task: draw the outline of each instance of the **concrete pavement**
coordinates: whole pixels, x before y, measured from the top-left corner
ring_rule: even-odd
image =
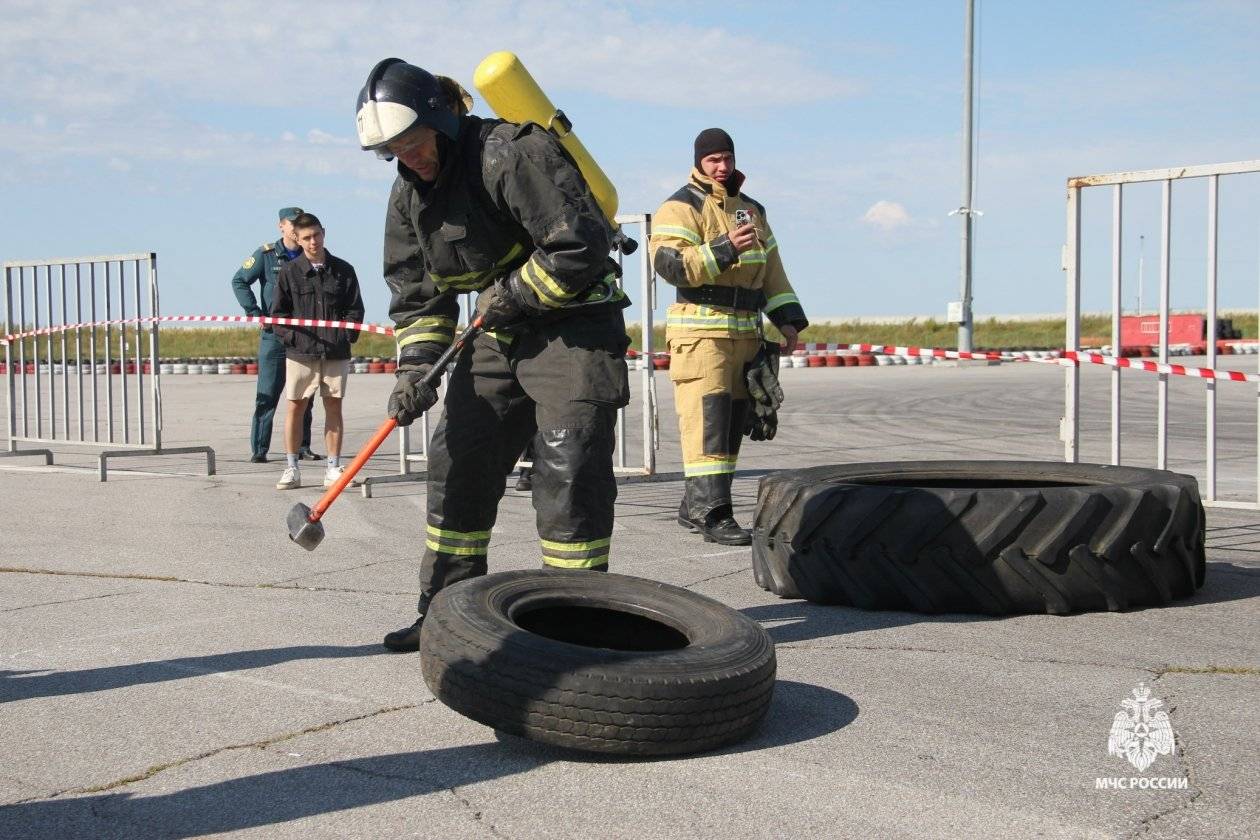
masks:
[[[287,541],[283,516],[296,500],[312,503],[323,490],[275,491],[280,465],[247,462],[252,377],[164,377],[165,442],[171,446],[209,443],[217,450],[219,473],[207,478],[193,455],[129,459],[112,464],[108,483],[96,481],[94,457],[59,446],[51,469],[34,459],[0,460],[0,745],[0,836],[18,838],[247,836],[270,837],[1129,837],[1243,837],[1260,835],[1260,626],[1260,515],[1252,511],[1209,509],[1207,584],[1197,596],[1166,608],[1073,616],[988,617],[874,612],[780,600],[754,586],[749,550],[704,544],[673,522],[681,487],[677,480],[624,484],[619,498],[613,569],[679,585],[721,600],[766,625],[776,643],[780,675],[769,717],[753,739],[713,753],[659,761],[586,756],[499,735],[437,703],[420,679],[418,657],[384,653],[380,635],[413,619],[423,518],[424,484],[381,485],[370,500],[349,492],[328,512],[325,544],[309,554]],[[972,458],[1059,459],[1062,372],[1053,366],[1004,365],[784,370],[789,400],[775,441],[747,445],[736,484],[738,518],[750,519],[758,477],[767,470],[854,461]],[[1106,752],[1112,718],[1140,683],[1165,703],[1178,748],[1142,772]],[[1255,500],[1255,391],[1245,384],[1220,384],[1221,496]],[[539,563],[530,497],[507,489],[493,537],[491,569],[532,568]],[[1202,476],[1203,382],[1172,380],[1172,467]],[[1126,462],[1153,460],[1154,375],[1126,374]],[[380,420],[390,377],[354,377],[346,406],[350,449],[365,440]],[[1106,460],[1107,372],[1086,369],[1083,451],[1087,460]],[[681,469],[669,386],[661,375],[661,472]],[[1186,780],[1175,789],[1098,789],[1097,778]],[[397,457],[383,452],[368,465],[372,475],[393,472]],[[630,445],[639,446],[637,410],[630,413]]]

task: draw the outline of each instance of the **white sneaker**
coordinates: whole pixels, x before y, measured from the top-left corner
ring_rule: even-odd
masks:
[[[283,472],[280,480],[276,483],[276,488],[281,490],[290,489],[296,489],[301,487],[301,481],[299,468],[295,466],[286,466]]]
[[[344,473],[345,469],[344,465],[339,465],[335,466],[329,465],[326,469],[323,485],[326,487],[330,487],[338,481]],[[351,481],[349,486],[356,487],[361,486],[363,481],[357,474]]]

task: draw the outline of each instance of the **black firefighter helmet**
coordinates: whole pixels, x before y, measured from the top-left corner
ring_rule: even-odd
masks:
[[[370,151],[387,160],[392,158],[386,146],[417,126],[427,126],[454,140],[459,134],[459,116],[438,78],[423,69],[396,58],[387,58],[377,64],[372,70],[358,97],[356,112],[356,127],[362,149]]]

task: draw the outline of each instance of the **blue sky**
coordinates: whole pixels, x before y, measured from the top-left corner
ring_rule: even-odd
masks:
[[[959,288],[959,223],[947,213],[960,203],[963,0],[805,3],[543,2],[140,2],[112,4],[10,0],[0,10],[0,190],[5,198],[0,253],[8,260],[156,250],[164,313],[238,314],[228,280],[252,248],[273,237],[276,208],[299,204],[324,220],[330,249],[357,266],[371,321],[386,321],[387,294],[380,273],[382,223],[393,169],[356,148],[353,104],[369,68],[393,54],[470,84],[481,58],[501,48],[518,53],[619,188],[621,212],[650,212],[686,179],[695,133],[716,124],[733,133],[748,193],[765,204],[791,277],[811,317],[943,313]],[[979,0],[976,171],[975,315],[1063,312],[1064,181],[1074,175],[1260,158],[1260,118],[1256,106],[1260,4],[1249,2],[1043,2]],[[1222,306],[1255,309],[1260,291],[1260,176],[1247,174],[1222,183],[1220,284]],[[1206,185],[1200,180],[1174,187],[1173,305],[1203,306]],[[1156,302],[1159,188],[1154,184],[1126,192],[1125,306],[1136,305],[1140,235],[1145,237],[1144,304]],[[1085,308],[1108,307],[1110,196],[1098,191],[1086,199]]]

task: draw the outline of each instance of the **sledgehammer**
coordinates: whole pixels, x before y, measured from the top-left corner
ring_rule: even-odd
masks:
[[[287,516],[289,539],[311,552],[324,540],[325,532],[321,519],[331,505],[354,478],[366,462],[398,425],[396,420],[392,417],[385,420],[344,471],[342,475],[322,496],[313,509],[302,503],[295,504]],[[482,331],[482,318],[478,316],[441,356],[421,381],[434,387],[451,361],[464,345]]]

